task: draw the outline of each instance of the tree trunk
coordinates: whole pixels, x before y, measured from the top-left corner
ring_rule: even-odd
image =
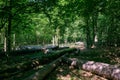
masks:
[[[1,37],[0,40],[0,44],[3,44],[4,42],[4,36],[2,31],[1,30],[0,37]]]
[[[104,77],[108,79],[116,80],[120,80],[120,68],[118,68],[118,66],[108,64],[104,63],[97,62],[91,61],[90,61],[86,62],[86,63],[82,65],[82,69],[86,70],[99,75]]]
[[[12,7],[12,0],[10,0],[9,3],[9,10],[8,23],[7,31],[6,35],[7,33],[6,38],[7,44],[6,45],[6,50],[7,48],[6,52],[8,56],[11,50],[11,30],[12,18],[12,11],[11,13]]]
[[[75,52],[76,49],[62,49],[64,50],[60,50],[56,52],[52,52],[51,54],[47,54],[47,57],[46,55],[42,56],[39,58],[38,57],[33,59],[32,61],[27,61],[21,64],[12,66],[12,67],[7,68],[0,70],[0,80],[2,78],[3,79],[11,76],[21,71],[25,71],[30,70],[40,65],[48,64],[49,63],[63,55],[67,53],[70,53]],[[56,65],[56,62],[55,63]]]
[[[12,50],[15,50],[16,42],[16,36],[17,35],[13,34],[13,43]]]
[[[66,64],[66,61],[69,65],[74,66],[78,68],[78,67],[83,69],[84,70],[88,71],[103,77],[111,80],[120,80],[120,70],[119,66],[107,64],[107,63],[96,62],[92,61],[86,61],[74,59],[63,58],[63,60]]]
[[[89,15],[86,19],[86,36],[87,48],[89,48],[91,44],[90,33],[89,20]]]
[[[92,48],[94,48],[98,45],[95,44],[98,42],[97,33],[97,23],[98,13],[96,12],[95,11],[92,17],[93,22],[92,20],[93,27],[92,30],[93,28],[92,32],[93,30],[93,34],[92,37],[93,35],[92,39],[93,37],[92,42]]]
[[[64,57],[66,54],[62,56],[54,61],[46,66],[42,69],[41,69],[35,73],[33,74],[29,77],[24,80],[43,80],[46,76],[48,74],[55,68],[60,65],[60,63],[62,59],[62,57]]]
[[[7,51],[7,33],[6,35],[7,31],[6,27],[3,29],[5,30],[4,33],[4,49],[5,55],[7,58],[8,60],[8,55],[6,51]]]
[[[52,42],[53,46],[55,46],[55,37],[53,35]]]
[[[6,52],[6,37],[4,37],[4,52]]]
[[[55,46],[57,46],[58,41],[57,40],[57,36],[56,34],[54,40],[55,38]]]

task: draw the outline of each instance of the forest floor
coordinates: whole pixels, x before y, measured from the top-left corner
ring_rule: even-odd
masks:
[[[88,72],[80,69],[79,70],[77,69],[73,69],[68,66],[69,65],[64,64],[62,65],[61,65],[57,68],[51,73],[47,76],[45,80],[108,80],[104,78],[91,73],[92,72]]]
[[[81,51],[79,54],[75,55],[74,54],[69,56],[69,58],[77,58],[79,60],[86,60],[91,61],[102,62],[115,65],[119,65],[120,67],[120,48],[103,48],[105,49],[101,48],[102,49],[98,48],[100,49],[89,49]],[[74,69],[67,65],[67,64],[63,64],[61,65],[57,68],[51,73],[47,76],[45,80],[109,80],[107,79],[106,79],[97,75],[93,74],[90,72],[85,71],[80,69]]]
[[[68,56],[70,58],[75,58],[82,60],[94,61],[98,62],[102,62],[110,64],[120,65],[120,48],[97,48],[95,49],[91,49],[81,50],[76,56],[74,53]],[[89,72],[79,69],[78,71],[78,69],[74,69],[69,66],[66,64],[61,64],[48,75],[47,76],[45,79],[46,80],[108,80],[104,78],[93,74]],[[33,60],[33,59],[38,57],[44,54],[42,53],[37,53],[33,54],[30,54],[18,56],[15,56],[11,57],[10,63],[8,64],[6,64],[6,62],[4,58],[0,60],[1,65],[0,66],[0,70],[10,67],[20,64],[24,63],[25,62]],[[15,75],[12,77],[4,79],[5,80],[21,80],[26,77],[32,74],[41,68],[37,68],[39,69],[34,69],[24,72],[19,73],[16,75]],[[44,65],[40,66],[38,67],[43,67]]]

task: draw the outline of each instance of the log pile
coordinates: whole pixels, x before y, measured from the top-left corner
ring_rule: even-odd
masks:
[[[30,76],[24,79],[25,80],[43,80],[46,76],[48,74],[56,67],[60,65],[60,63],[62,60],[62,59],[66,54],[62,56],[57,59],[43,68],[44,69],[41,69]]]
[[[20,68],[16,68],[16,67],[9,70],[9,69],[7,70],[11,71],[16,71],[13,69],[21,70],[19,71],[29,70],[33,68],[34,67],[39,66],[41,61],[47,62],[53,59],[54,57],[54,61],[50,63],[44,67],[28,77],[23,80],[43,80],[46,76],[47,75],[53,70],[61,64],[59,63],[64,63],[69,65],[73,68],[81,69],[92,73],[103,77],[107,79],[114,80],[120,80],[120,67],[115,65],[111,65],[106,63],[97,62],[91,61],[79,60],[76,58],[68,58],[66,57],[67,53],[75,52],[77,50],[75,49],[64,49],[66,50],[61,50],[56,52],[52,55],[48,54],[51,56],[44,57],[46,56],[42,57],[44,59],[39,59],[32,62],[26,63],[21,66],[18,67]],[[0,74],[4,72],[4,71],[8,71],[6,70],[3,70],[3,72],[0,72]],[[12,72],[14,73],[10,75],[14,75],[15,72]],[[1,76],[0,77],[4,77],[3,76]],[[16,73],[18,73],[17,71]],[[5,77],[6,77],[5,75],[4,78]],[[8,74],[7,76],[8,77]]]
[[[14,75],[22,71],[26,71],[35,68],[33,67],[37,67],[37,66],[49,63],[54,60],[63,55],[66,53],[73,52],[76,50],[74,49],[63,49],[65,50],[60,50],[56,52],[52,53],[54,54],[49,54],[41,57],[38,59],[34,59],[31,61],[23,63],[24,64],[14,66],[0,71],[0,80],[2,78],[6,78]]]

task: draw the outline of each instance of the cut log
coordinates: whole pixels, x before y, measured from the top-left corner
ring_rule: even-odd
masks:
[[[56,60],[46,66],[42,69],[41,69],[35,73],[33,74],[29,77],[24,79],[25,80],[43,80],[45,77],[47,75],[55,68],[58,66],[59,66],[59,65],[62,60],[62,59],[66,54],[62,56]]]
[[[70,53],[75,51],[77,49],[72,48],[74,49],[68,49],[60,50],[51,54],[48,54],[39,58],[40,59],[33,59],[33,61],[26,62],[20,65],[18,65],[5,69],[0,71],[0,78],[6,78],[14,75],[21,71],[26,71],[34,68],[35,67],[40,66],[38,65],[42,65],[48,63],[49,63],[54,60],[63,55],[66,53]],[[7,75],[2,75],[5,74]]]
[[[120,80],[120,68],[119,67],[115,65],[111,65],[106,63],[96,62],[92,61],[88,61],[82,65],[82,69],[86,70],[99,75],[104,77],[108,79],[116,80]]]
[[[62,61],[69,64],[69,65],[81,68],[86,71],[88,71],[103,77],[112,80],[110,79],[115,80],[120,80],[120,70],[119,66],[115,65],[111,65],[106,63],[96,62],[92,61],[78,60],[74,58],[72,59],[73,58],[70,59],[65,57],[61,59],[63,60]]]
[[[62,60],[63,63],[66,63],[70,66],[74,68],[75,68],[79,69],[79,65],[77,64],[79,64],[77,59],[75,58],[70,59],[66,57],[63,57]]]
[[[56,50],[60,47],[58,46],[47,46],[43,48],[54,50]]]
[[[42,50],[45,54],[52,53],[56,50],[62,50],[70,48],[68,47],[56,47],[58,46],[54,47],[42,48]]]

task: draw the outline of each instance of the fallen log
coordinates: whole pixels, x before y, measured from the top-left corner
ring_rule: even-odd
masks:
[[[34,68],[35,67],[40,66],[38,65],[42,65],[48,63],[49,63],[54,60],[63,55],[66,53],[70,53],[75,51],[77,49],[72,48],[74,49],[66,49],[55,52],[52,54],[45,55],[40,57],[41,58],[35,59],[31,60],[33,61],[26,62],[20,65],[18,65],[11,67],[8,68],[3,70],[0,70],[0,79],[6,78],[14,75],[21,71],[26,71]]]
[[[58,46],[45,46],[44,48],[54,50],[56,50],[60,47]]]
[[[14,50],[10,52],[10,55],[15,56],[16,56],[19,55],[17,56],[22,55],[29,54],[38,52],[42,52],[42,48],[38,49],[32,49],[20,50]],[[5,57],[5,53],[6,52],[2,51],[0,53],[0,58],[3,57]]]
[[[41,69],[33,74],[29,77],[28,77],[23,80],[43,80],[46,76],[47,75],[55,68],[58,66],[59,66],[60,63],[62,59],[66,54],[62,56],[57,59],[43,68],[44,69]]]
[[[52,46],[54,47],[43,48],[42,50],[45,54],[52,53],[56,50],[61,50],[70,48],[68,47],[62,47],[54,46],[56,47]]]
[[[29,46],[20,46],[18,50],[12,50],[10,53],[10,55],[14,56],[18,55],[22,55],[27,54],[39,52],[43,52],[44,47],[45,49],[50,49],[55,50],[59,48],[58,46],[45,46],[47,47],[37,46],[33,46],[27,45]],[[5,53],[2,49],[0,52],[0,57],[4,57],[5,55]]]
[[[120,68],[119,67],[115,65],[111,65],[106,63],[96,62],[92,61],[88,61],[82,65],[82,69],[86,70],[99,75],[104,77],[108,79],[116,80],[120,80]]]
[[[74,79],[77,80],[109,80],[100,76],[87,71],[83,70],[72,70],[71,73],[80,79]]]
[[[71,59],[73,58],[69,59],[65,57],[61,59],[63,60],[62,61],[69,64],[69,65],[81,68],[86,71],[88,71],[103,77],[111,80],[120,80],[120,70],[119,66],[115,65],[112,65],[105,63],[98,62],[90,61],[79,60],[75,58]]]

